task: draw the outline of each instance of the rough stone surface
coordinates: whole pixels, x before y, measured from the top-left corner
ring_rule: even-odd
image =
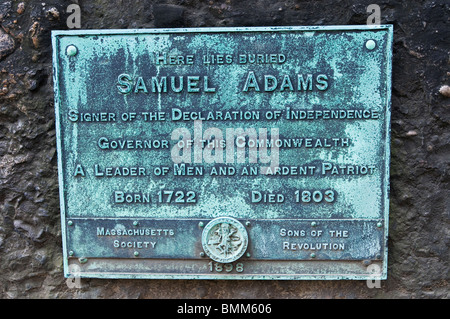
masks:
[[[14,51],[15,43],[14,45],[14,40],[6,33],[2,30],[0,28],[0,60],[1,60]]]
[[[83,29],[175,27],[329,25],[365,24],[369,14],[365,10],[372,0],[317,1],[229,0],[199,1],[195,0],[145,1],[117,0],[38,0],[24,1],[3,1],[0,5],[0,292],[0,298],[449,298],[448,281],[449,277],[450,157],[450,99],[440,88],[450,84],[448,33],[450,11],[448,0],[379,1],[382,23],[394,24],[393,93],[392,101],[391,184],[388,280],[381,282],[381,288],[368,288],[365,281],[239,281],[113,280],[83,279],[81,289],[69,288],[62,274],[62,255],[57,172],[50,33],[51,29],[67,29],[67,5],[77,2],[81,8],[81,25]]]

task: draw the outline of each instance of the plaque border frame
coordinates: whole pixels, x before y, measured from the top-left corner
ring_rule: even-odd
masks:
[[[219,279],[230,280],[277,280],[387,280],[388,258],[388,234],[390,187],[389,179],[390,173],[390,153],[391,119],[392,73],[393,39],[393,25],[385,24],[381,25],[337,25],[315,26],[279,26],[257,27],[220,27],[141,29],[88,29],[66,30],[51,30],[54,93],[57,154],[60,210],[63,256],[64,278],[95,278],[128,279],[210,279],[215,280]],[[59,43],[59,37],[72,36],[107,35],[170,34],[199,33],[261,32],[324,31],[372,31],[374,30],[386,30],[387,32],[386,89],[385,140],[386,145],[384,175],[384,204],[383,221],[384,239],[383,256],[381,262],[381,272],[374,274],[300,274],[261,275],[248,274],[214,274],[209,275],[199,274],[166,274],[99,272],[94,273],[90,272],[70,272],[69,266],[73,266],[75,261],[69,262],[70,257],[67,250],[66,215],[63,174],[62,151],[59,110],[60,110],[60,85],[59,80],[60,72],[58,66],[60,48]],[[78,260],[75,264],[83,268],[83,262]],[[333,261],[337,263],[346,261]],[[303,259],[296,262],[304,262]]]

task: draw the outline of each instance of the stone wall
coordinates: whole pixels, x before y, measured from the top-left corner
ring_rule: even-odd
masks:
[[[344,1],[209,0],[132,1],[128,0],[47,0],[14,1],[2,0],[0,4],[0,214],[0,298],[393,298],[448,298],[448,275],[450,198],[449,194],[450,124],[450,87],[449,49],[449,22],[450,10],[448,1],[377,1],[373,0]],[[114,280],[82,279],[80,289],[69,288],[62,273],[62,247],[58,190],[50,30],[68,29],[66,7],[77,2],[81,8],[81,29],[184,27],[326,25],[365,24],[368,16],[365,8],[373,2],[381,6],[381,24],[394,24],[394,36],[391,161],[391,196],[390,205],[388,279],[381,283],[381,288],[368,288],[365,281],[220,281],[158,280]]]

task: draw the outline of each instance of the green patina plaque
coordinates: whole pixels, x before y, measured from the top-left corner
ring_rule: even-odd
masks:
[[[52,32],[59,178],[65,276],[109,278],[239,279],[385,279],[387,275],[390,113],[392,41],[392,26],[363,26],[289,27],[56,31]]]

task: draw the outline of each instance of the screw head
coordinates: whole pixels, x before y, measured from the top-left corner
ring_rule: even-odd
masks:
[[[369,260],[363,260],[363,265],[365,266],[369,266],[372,262]]]
[[[315,222],[311,222],[311,226],[313,227],[317,226],[317,223]]]
[[[203,257],[205,256],[205,253],[204,252],[200,252],[200,256]]]
[[[310,256],[311,258],[315,258],[316,256],[316,254],[315,253],[311,253]]]
[[[378,228],[380,228],[384,225],[380,222],[378,222],[377,225]]]
[[[373,50],[376,46],[376,44],[374,40],[369,40],[365,43],[367,44],[365,45],[368,50]]]
[[[67,46],[66,50],[66,54],[69,56],[74,56],[76,55],[78,51],[76,47],[74,45],[71,45]]]
[[[139,222],[138,221],[134,221],[133,224],[134,226],[138,226]]]
[[[72,250],[68,252],[69,256],[73,256],[74,254],[74,252]]]
[[[250,227],[251,224],[250,221],[246,221],[245,225],[248,227]]]
[[[139,252],[137,251],[135,251],[134,254],[135,257],[139,256]]]
[[[68,221],[68,225],[71,226],[73,225],[73,221],[69,220],[71,221]]]
[[[246,257],[250,258],[251,256],[251,255],[248,251],[246,254]]]
[[[204,227],[204,223],[203,222],[199,222],[198,226],[200,227]]]

